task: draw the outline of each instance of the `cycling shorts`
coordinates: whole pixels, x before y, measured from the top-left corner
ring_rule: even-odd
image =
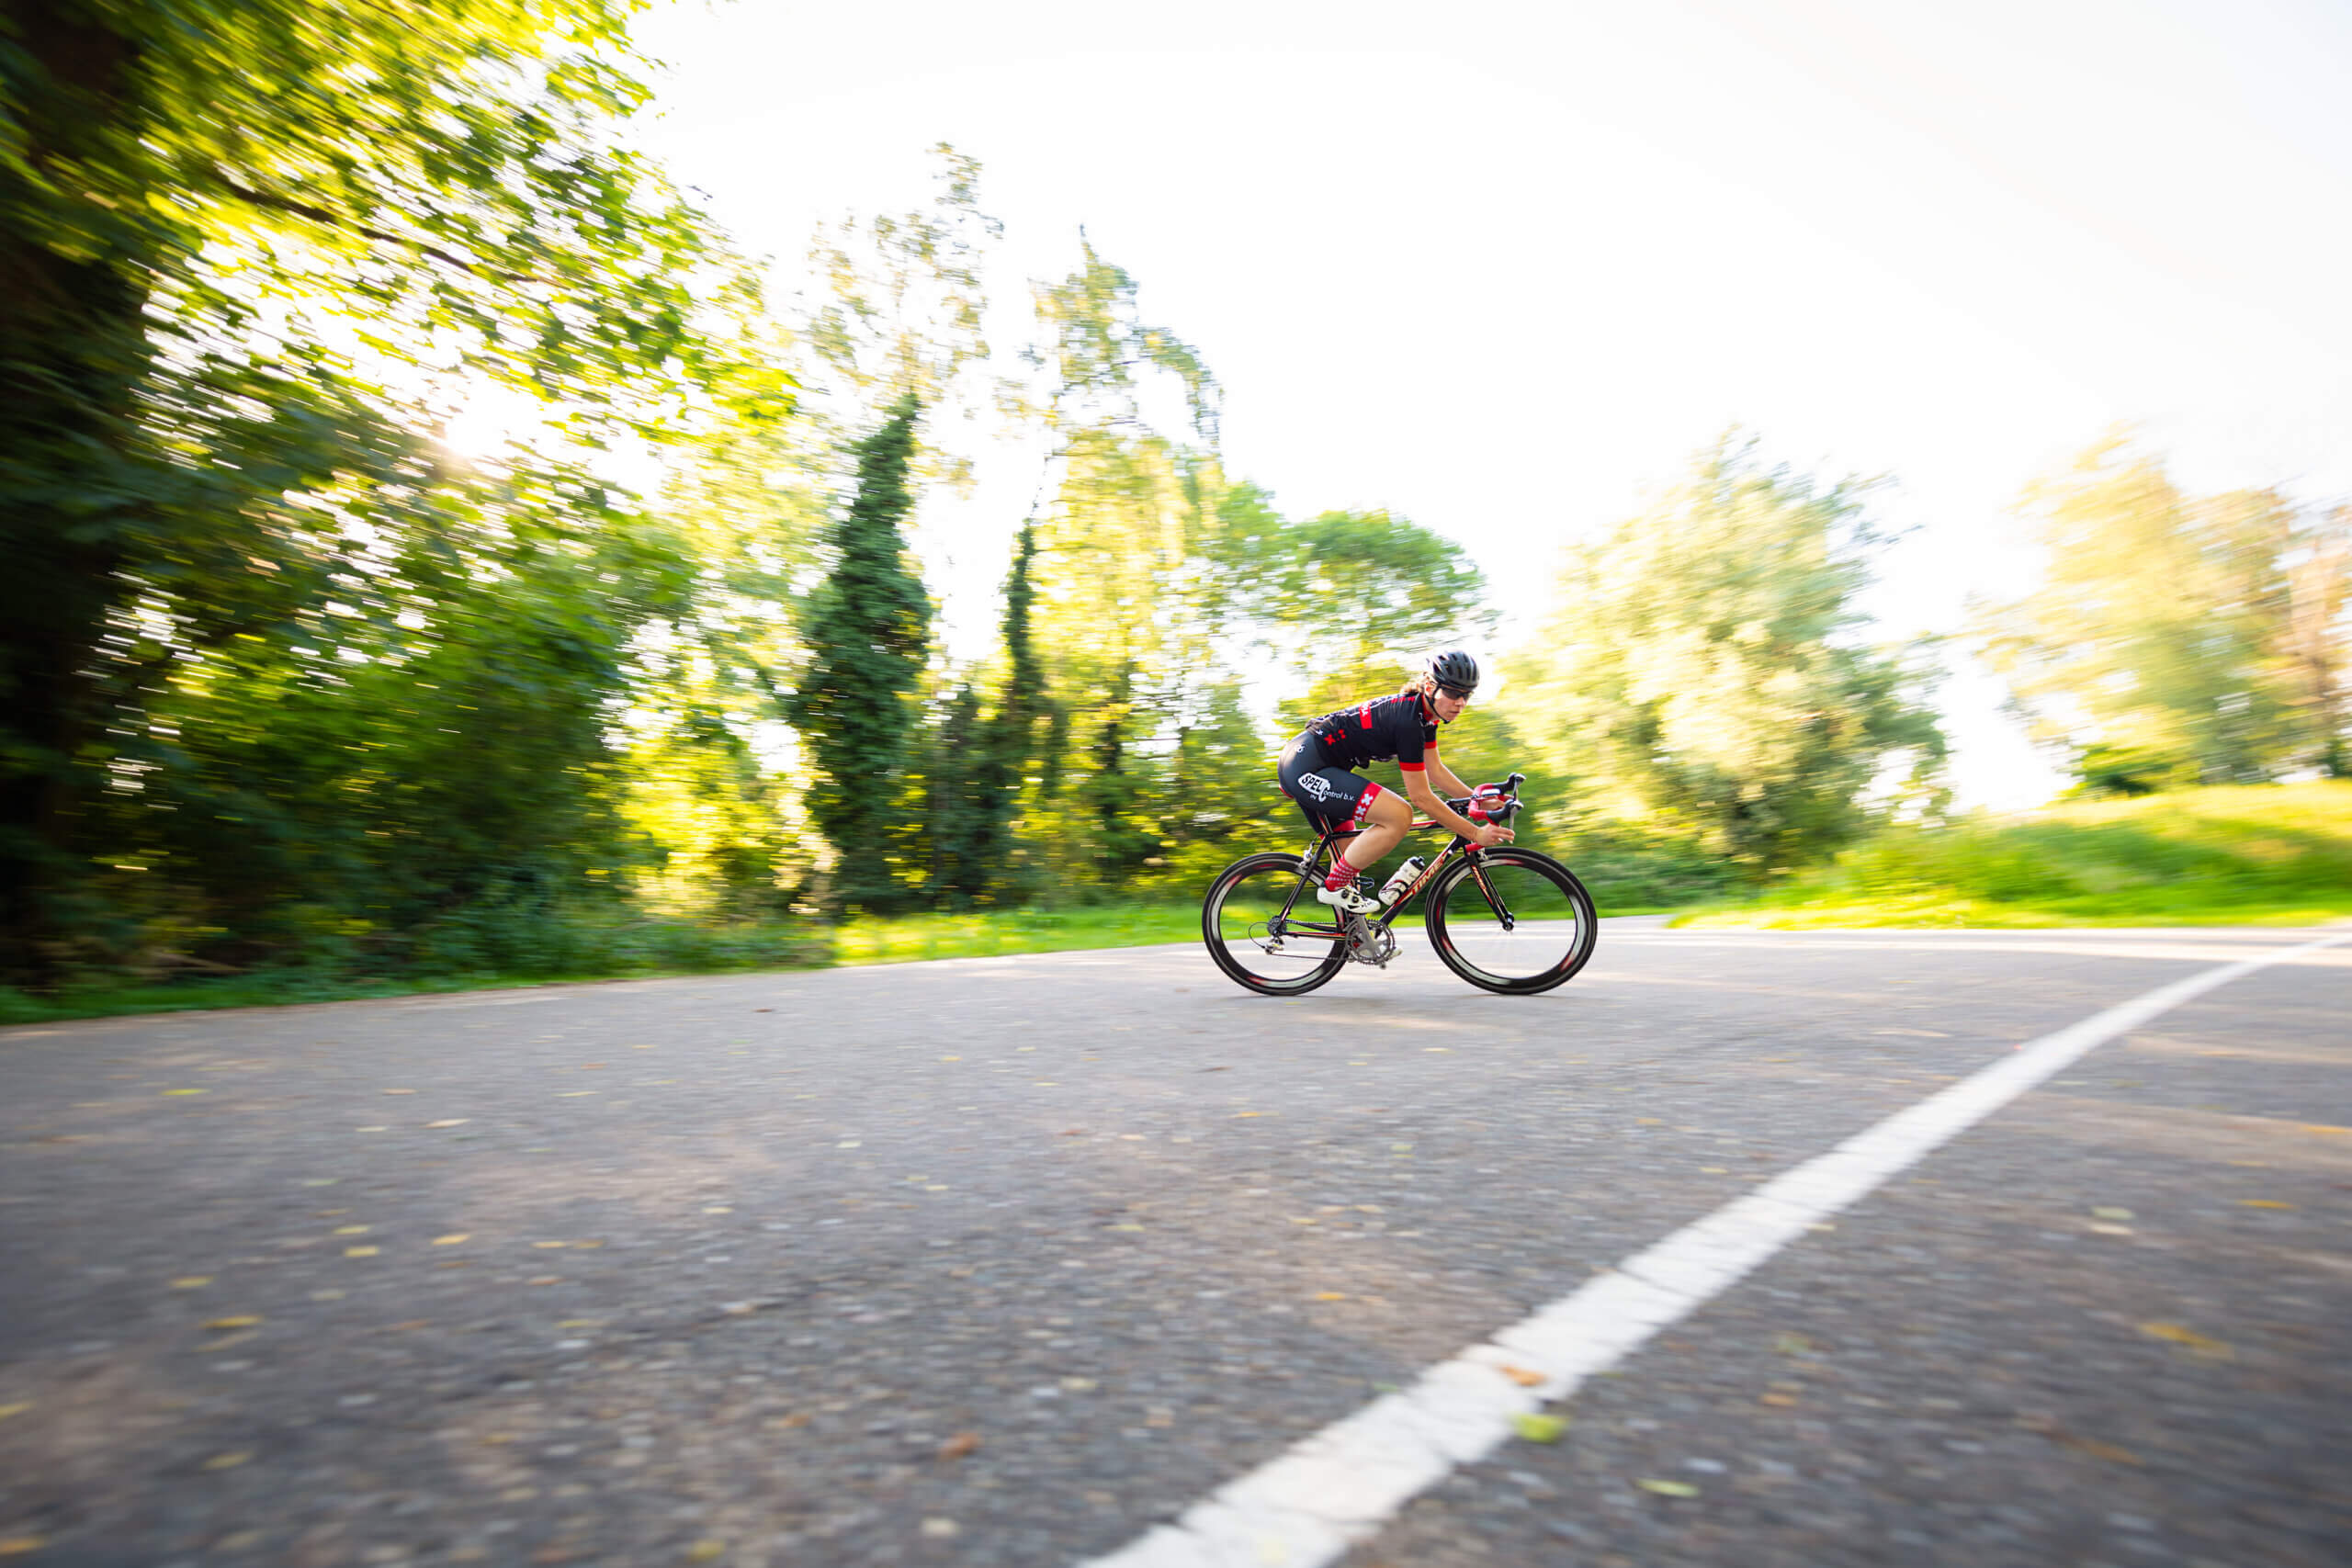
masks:
[[[1383,792],[1380,785],[1351,771],[1329,763],[1310,735],[1295,738],[1281,754],[1278,775],[1280,786],[1318,830],[1349,830],[1361,829],[1368,819],[1372,806]]]

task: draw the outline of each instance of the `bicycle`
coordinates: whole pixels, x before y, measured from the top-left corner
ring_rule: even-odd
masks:
[[[1340,845],[1359,829],[1326,829],[1303,855],[1267,852],[1242,858],[1217,874],[1203,903],[1203,938],[1219,969],[1240,985],[1263,996],[1299,996],[1326,984],[1350,961],[1385,968],[1398,950],[1393,921],[1425,889],[1424,920],[1432,949],[1453,972],[1471,984],[1498,994],[1528,996],[1547,992],[1574,977],[1590,959],[1597,938],[1596,914],[1589,894],[1569,868],[1551,856],[1510,844],[1480,849],[1459,834],[1374,916],[1350,914],[1318,906],[1313,897]],[[1516,793],[1525,775],[1513,773],[1493,819],[1509,825],[1523,807]],[[1422,817],[1410,825],[1415,834],[1439,826]],[[1448,802],[1456,812],[1467,811],[1467,799]]]

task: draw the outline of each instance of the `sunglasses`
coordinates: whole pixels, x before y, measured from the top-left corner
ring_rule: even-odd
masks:
[[[1438,692],[1444,696],[1457,700],[1468,700],[1473,694],[1474,689],[1463,689],[1440,682],[1437,687]]]

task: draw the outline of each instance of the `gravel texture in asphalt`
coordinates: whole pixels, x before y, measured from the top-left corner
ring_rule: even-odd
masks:
[[[505,992],[0,1031],[0,1548],[39,1563],[1062,1563],[1113,1551],[1290,1445],[1749,1189],[2041,1034],[2189,973],[2301,940],[2285,931],[1744,934],[1611,922],[1586,975],[1537,999],[1474,992],[1416,949],[1295,1001],[1247,996],[1182,947]],[[1574,1396],[1557,1443],[1514,1442],[1419,1498],[1350,1563],[2340,1563],[2352,1558],[2352,947],[2251,975],[2101,1048],[1777,1257]]]

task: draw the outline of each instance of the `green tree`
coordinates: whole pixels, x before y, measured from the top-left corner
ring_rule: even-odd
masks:
[[[1863,485],[1816,486],[1810,479],[1758,462],[1753,443],[1726,440],[1700,456],[1686,477],[1649,509],[1568,554],[1554,610],[1531,643],[1506,662],[1505,715],[1553,778],[1580,778],[1623,813],[1690,824],[1718,852],[1756,875],[1816,857],[1851,838],[1870,822],[1874,788],[1933,805],[1945,747],[1914,663],[1854,640],[1875,534],[1862,513]]]
[[[1493,629],[1493,615],[1483,605],[1484,576],[1459,546],[1408,520],[1374,512],[1329,512],[1287,531],[1277,614],[1298,643],[1297,671],[1309,688],[1283,706],[1283,718],[1294,730],[1337,706],[1397,687],[1416,671],[1419,659],[1447,645],[1476,641]]]
[[[8,9],[0,48],[0,544],[11,559],[0,615],[0,971],[44,975],[131,917],[109,873],[123,793],[163,802],[170,774],[200,753],[180,744],[130,756],[122,736],[174,739],[171,708],[183,692],[270,649],[269,678],[334,688],[314,663],[312,625],[363,607],[387,558],[410,563],[409,591],[452,584],[466,513],[487,505],[511,509],[524,532],[556,476],[506,493],[458,481],[386,380],[420,376],[504,381],[566,408],[577,440],[624,428],[660,434],[689,400],[782,412],[786,388],[731,348],[709,301],[752,308],[705,224],[644,162],[612,147],[607,129],[641,101],[623,35],[628,0],[452,0],[423,29],[397,7],[279,0],[28,0]]]
[[[1046,784],[1023,808],[1030,847],[1058,886],[1124,883],[1158,855],[1170,721],[1187,683],[1204,668],[1216,612],[1204,546],[1216,526],[1225,483],[1214,454],[1217,387],[1195,351],[1166,330],[1142,321],[1134,279],[1084,245],[1080,268],[1033,295],[1045,342],[1025,356],[1046,372],[1046,394],[1019,405],[1054,437],[1052,496],[1036,527],[1035,635],[1050,697]],[[1184,400],[1187,434],[1203,447],[1153,429],[1145,413],[1148,398],[1170,379]]]
[[[1031,766],[1045,757],[1052,705],[1031,631],[1035,588],[1031,575],[1037,550],[1035,526],[1025,521],[1019,531],[1004,589],[1001,633],[1001,675],[991,710],[982,716],[970,686],[962,688],[942,733],[956,736],[957,786],[938,810],[933,833],[952,844],[952,874],[940,876],[937,887],[955,904],[993,900],[1024,892],[1013,826]],[[966,701],[973,705],[969,720],[958,723]]]
[[[815,384],[825,395],[820,417],[861,429],[882,418],[899,398],[913,395],[926,411],[931,434],[916,456],[916,472],[927,482],[969,483],[972,462],[944,442],[938,428],[952,411],[969,420],[979,412],[968,397],[968,369],[988,362],[991,351],[984,333],[986,257],[1003,227],[979,207],[979,162],[944,142],[933,148],[939,188],[929,208],[868,217],[853,213],[819,229],[808,255],[825,286],[801,328]]]
[[[883,853],[899,808],[899,773],[910,727],[920,722],[919,709],[908,701],[922,675],[932,607],[920,579],[910,569],[900,527],[913,502],[909,479],[919,406],[911,394],[901,399],[876,431],[856,446],[856,489],[826,542],[831,571],[811,602],[802,636],[809,657],[787,715],[808,748],[814,772],[808,813],[837,857],[832,896],[837,904],[879,908],[902,902],[911,891],[892,877]]]
[[[2255,489],[2200,498],[2183,494],[2157,458],[2112,435],[2090,446],[2065,472],[2030,487],[2025,502],[2047,557],[2044,581],[2031,592],[2006,604],[1978,605],[1978,630],[1988,659],[2006,678],[2038,737],[2075,750],[2078,773],[2091,793],[2129,793],[2192,783],[2258,782],[2296,769],[2341,767],[2344,717],[2332,624],[2345,599],[2346,550],[2329,519],[2307,517],[2278,491]]]
[[[979,694],[967,682],[935,707],[933,722],[926,728],[922,766],[922,859],[926,874],[926,889],[934,902],[961,910],[986,900],[1002,877],[1001,851],[1008,795],[998,761],[990,755]]]

